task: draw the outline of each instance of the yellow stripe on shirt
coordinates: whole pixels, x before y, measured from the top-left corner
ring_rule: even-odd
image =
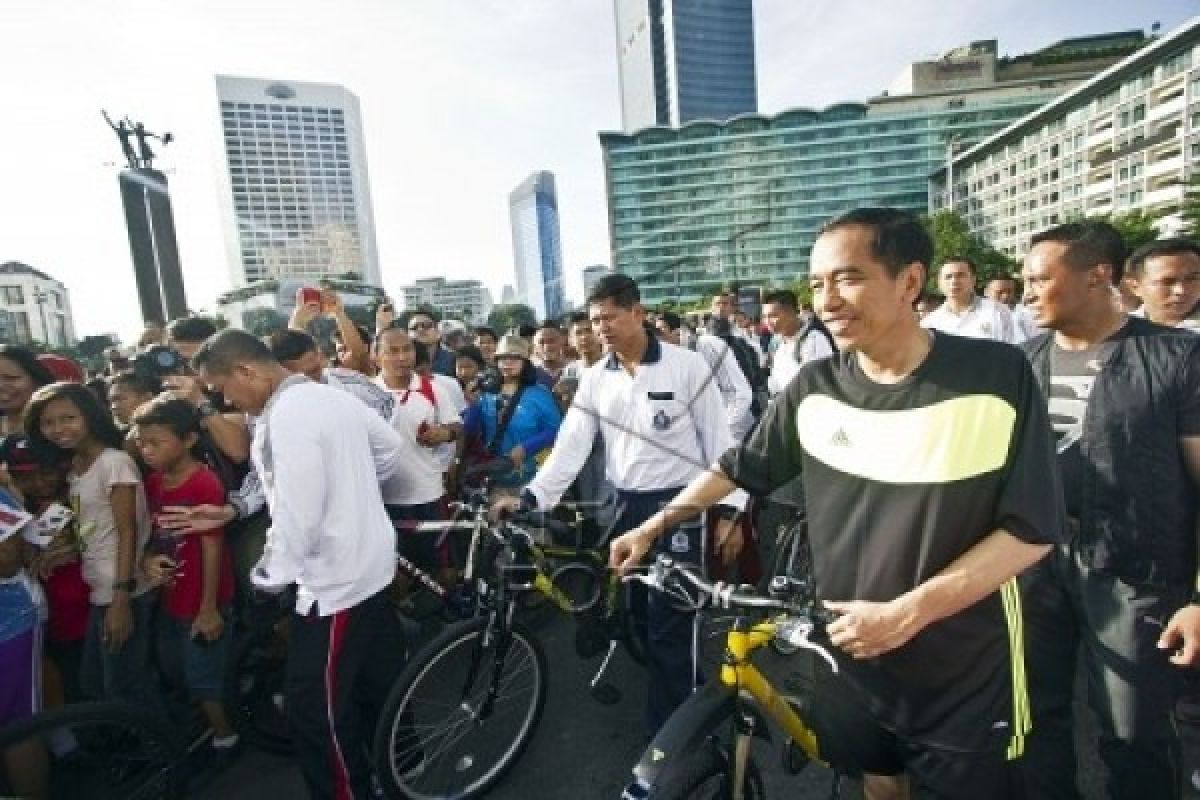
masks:
[[[967,479],[1000,469],[1007,460],[1016,422],[1016,411],[1001,398],[991,395],[966,395],[916,409],[881,411],[855,408],[826,395],[816,394],[803,398],[795,414],[799,440],[806,453],[838,471],[876,482],[894,484],[942,484]]]

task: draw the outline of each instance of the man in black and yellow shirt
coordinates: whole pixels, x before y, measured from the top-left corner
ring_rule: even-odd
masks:
[[[902,795],[905,774],[914,797],[1010,797],[1008,761],[1020,755],[1030,721],[1024,687],[1020,598],[1013,578],[1047,553],[1062,529],[1062,503],[1054,466],[1054,442],[1031,368],[1020,352],[1008,345],[921,330],[912,311],[932,255],[932,243],[913,215],[892,209],[860,209],[827,223],[812,250],[811,273],[815,307],[843,354],[807,365],[773,402],[752,436],[686,489],[668,509],[612,544],[617,566],[634,563],[665,526],[708,506],[736,484],[760,496],[801,475],[807,500],[816,593],[839,616],[827,629],[841,668],[815,694],[812,718],[822,752],[830,761],[872,772],[867,796]]]

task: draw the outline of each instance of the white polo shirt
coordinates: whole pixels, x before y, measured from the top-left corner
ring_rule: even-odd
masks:
[[[961,314],[950,311],[947,302],[921,320],[922,327],[960,336],[1012,343],[1017,341],[1012,314],[1006,306],[981,296],[975,296],[967,310]]]
[[[728,344],[719,337],[711,334],[702,334],[697,340],[695,352],[703,357],[714,379],[726,412],[726,421],[734,441],[741,441],[754,425],[755,421],[752,411],[753,396],[751,388],[735,355]]]
[[[633,376],[611,354],[585,371],[580,386],[559,430],[551,455],[527,487],[541,511],[555,507],[591,453],[594,438],[599,432],[604,438],[606,474],[617,490],[644,491],[680,488],[716,463],[717,459],[733,445],[721,399],[706,361],[698,354],[649,337],[647,349]]]

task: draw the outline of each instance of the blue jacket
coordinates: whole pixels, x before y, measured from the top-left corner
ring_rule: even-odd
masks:
[[[523,484],[532,478],[538,467],[533,458],[543,450],[553,445],[561,422],[561,414],[552,393],[539,384],[524,387],[518,405],[501,440],[497,455],[506,456],[516,445],[521,445],[526,454],[521,470],[504,479],[497,481],[498,485],[513,486]],[[497,426],[500,394],[486,393],[464,413],[464,425],[467,436],[479,436],[484,448],[490,443]]]

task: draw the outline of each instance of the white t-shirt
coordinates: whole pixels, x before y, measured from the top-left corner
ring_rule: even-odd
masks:
[[[71,474],[68,479],[70,500],[75,516],[81,554],[82,575],[90,589],[89,600],[94,605],[109,605],[112,600],[112,585],[116,580],[119,539],[111,503],[112,489],[118,486],[134,486],[136,498],[135,514],[136,540],[134,577],[137,581],[135,596],[149,589],[148,581],[137,567],[140,562],[141,554],[150,535],[151,528],[141,476],[133,459],[123,451],[107,447],[81,475]]]
[[[455,379],[435,374],[429,377],[435,402],[431,403],[421,390],[422,378],[414,372],[408,389],[392,389],[386,386],[381,375],[375,381],[391,392],[396,402],[392,426],[402,433],[408,428],[414,441],[422,422],[430,426],[461,422],[461,416],[467,405],[462,389]],[[430,448],[440,473],[445,473],[454,461],[456,450],[455,442],[451,442]]]
[[[1013,343],[1017,341],[1013,321],[1012,314],[1006,306],[984,297],[976,296],[967,310],[962,315],[951,311],[947,302],[921,320],[922,327],[954,335]]]

